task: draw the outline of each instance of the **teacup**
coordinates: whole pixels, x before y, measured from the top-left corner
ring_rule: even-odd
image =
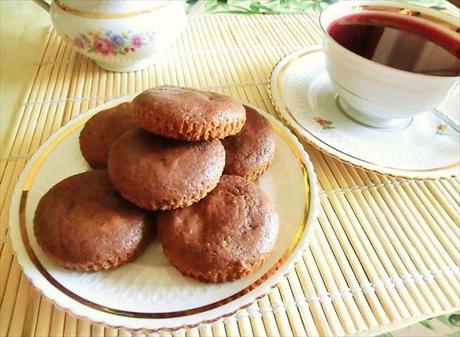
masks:
[[[138,70],[152,65],[156,60],[160,52],[173,41],[185,25],[186,19],[184,0],[93,0],[89,1],[69,0],[53,0],[50,4],[43,0],[33,0],[49,12],[55,29],[60,36],[69,41],[78,52],[94,60],[100,66],[108,70],[121,72]]]
[[[428,74],[399,69],[359,55],[346,48],[331,36],[331,24],[347,15],[363,13],[370,16],[376,14],[385,16],[385,20],[413,20],[408,22],[412,25],[418,25],[429,32],[433,30],[440,34],[446,34],[460,45],[460,29],[456,18],[439,11],[414,5],[406,4],[390,1],[342,1],[328,7],[321,13],[320,24],[325,34],[323,42],[326,59],[326,65],[332,83],[339,96],[339,103],[344,113],[359,123],[374,127],[388,129],[401,128],[410,123],[412,117],[425,112],[431,111],[441,103],[453,88],[458,88],[459,77],[458,73],[445,76],[437,74]],[[434,59],[438,55],[429,55]]]

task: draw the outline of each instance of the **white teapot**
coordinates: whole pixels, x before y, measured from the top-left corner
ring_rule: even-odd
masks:
[[[173,41],[185,25],[186,21],[185,5],[183,0],[69,0],[52,0],[51,4],[43,0],[33,0],[49,12],[56,32],[63,38],[69,41],[78,52],[94,60],[102,68],[113,71],[122,72],[138,70],[149,66],[153,64],[162,50]]]

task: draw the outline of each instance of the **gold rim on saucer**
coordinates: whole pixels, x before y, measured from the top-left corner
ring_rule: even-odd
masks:
[[[268,90],[270,99],[277,115],[284,124],[288,127],[303,141],[311,145],[321,151],[325,151],[334,158],[340,161],[358,168],[395,177],[403,177],[419,179],[435,179],[441,177],[446,177],[455,176],[460,166],[460,161],[440,167],[425,169],[414,169],[386,166],[354,156],[339,149],[327,143],[323,140],[319,138],[307,129],[298,121],[285,101],[283,97],[283,76],[289,66],[297,60],[311,53],[322,51],[322,46],[312,46],[289,54],[280,59],[273,68],[270,75],[268,83]],[[274,93],[277,93],[278,101],[275,97]]]

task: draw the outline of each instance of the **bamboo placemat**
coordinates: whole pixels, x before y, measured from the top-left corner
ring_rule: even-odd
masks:
[[[305,145],[317,171],[322,191],[319,224],[303,257],[278,287],[248,308],[217,322],[192,329],[161,333],[160,336],[261,336],[373,334],[446,312],[460,309],[460,229],[459,225],[460,183],[458,177],[421,181],[394,178],[371,173],[347,165]],[[75,116],[115,97],[136,93],[153,86],[167,84],[204,88],[231,95],[274,113],[267,90],[268,78],[274,64],[287,53],[321,41],[315,13],[285,16],[245,16],[219,15],[194,17],[173,46],[165,52],[160,62],[150,69],[131,73],[111,73],[98,68],[93,62],[77,54],[51,30],[42,57],[21,108],[12,135],[3,146],[0,167],[1,180],[0,331],[0,336],[126,336],[130,332],[106,328],[79,320],[55,307],[29,285],[14,257],[8,237],[8,208],[13,187],[29,156],[58,128]]]

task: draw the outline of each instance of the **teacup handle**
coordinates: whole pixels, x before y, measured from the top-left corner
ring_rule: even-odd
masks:
[[[50,7],[51,7],[50,3],[46,2],[48,1],[42,0],[33,0],[35,3],[48,12],[50,11]]]

